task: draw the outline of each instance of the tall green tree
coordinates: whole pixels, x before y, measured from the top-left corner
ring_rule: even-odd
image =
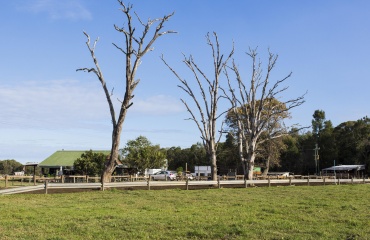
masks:
[[[330,120],[324,122],[324,127],[320,132],[320,136],[318,144],[320,148],[319,153],[319,158],[320,168],[326,168],[332,166],[334,161],[338,157],[337,152],[337,146],[335,137],[334,133],[334,129],[332,124]]]
[[[317,139],[319,138],[320,133],[323,129],[324,128],[325,116],[325,112],[322,110],[315,110],[314,115],[313,113],[312,128],[312,132]]]
[[[317,159],[318,168],[320,169],[332,166],[334,161],[337,157],[337,150],[335,137],[333,133],[334,129],[331,120],[326,120],[325,111],[321,110],[315,110],[312,121],[312,132],[315,139],[315,143],[319,148]],[[311,147],[316,149],[316,145]]]
[[[159,145],[153,145],[145,136],[140,136],[134,140],[129,140],[126,145],[122,150],[122,152],[124,157],[123,162],[131,167],[135,167],[142,172],[146,169],[157,168],[163,168],[166,164],[166,152],[162,149],[161,149]]]

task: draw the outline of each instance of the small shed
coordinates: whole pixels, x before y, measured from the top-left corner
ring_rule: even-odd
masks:
[[[24,171],[25,171],[27,167],[33,167],[33,177],[34,185],[36,185],[36,168],[38,165],[38,163],[36,162],[26,162],[28,163],[24,164]]]
[[[322,175],[327,176],[334,176],[334,175],[339,178],[363,178],[365,173],[365,165],[340,165],[336,166],[333,166],[328,168],[322,169]]]

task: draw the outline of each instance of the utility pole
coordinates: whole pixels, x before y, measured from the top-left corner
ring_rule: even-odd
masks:
[[[314,154],[315,166],[315,171],[317,176],[320,171],[319,166],[319,156],[318,152],[320,149],[319,147],[318,149],[318,144],[315,144]]]

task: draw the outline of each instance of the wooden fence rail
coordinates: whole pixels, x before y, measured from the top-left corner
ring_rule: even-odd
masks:
[[[0,195],[23,193],[42,190],[46,193],[52,189],[99,189],[104,190],[108,188],[126,188],[141,187],[149,190],[153,187],[184,187],[188,190],[191,187],[212,187],[212,188],[225,186],[229,185],[246,187],[251,186],[275,186],[282,185],[286,186],[291,185],[330,185],[370,183],[370,179],[329,179],[325,178],[321,179],[312,179],[308,178],[306,179],[285,179],[249,180],[228,180],[206,181],[152,181],[148,179],[145,181],[127,181],[121,182],[99,183],[101,182],[93,183],[86,182],[82,183],[65,183],[49,182],[47,179],[44,184],[40,184],[35,186],[19,187],[0,190]]]

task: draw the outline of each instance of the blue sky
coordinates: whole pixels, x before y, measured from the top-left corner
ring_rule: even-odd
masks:
[[[177,87],[178,81],[168,70],[160,60],[161,53],[170,65],[191,82],[191,77],[182,61],[182,54],[192,54],[199,65],[208,73],[212,72],[211,52],[205,41],[205,34],[214,31],[218,33],[223,53],[228,53],[234,41],[236,51],[235,58],[247,79],[250,64],[245,54],[249,47],[258,49],[262,62],[266,63],[267,48],[280,56],[271,80],[281,79],[292,71],[294,75],[285,83],[290,87],[281,97],[287,99],[299,96],[307,91],[306,103],[292,112],[292,118],[288,123],[298,123],[303,126],[309,126],[315,109],[322,109],[335,126],[345,121],[358,119],[370,114],[369,102],[370,50],[370,2],[366,0],[359,1],[325,0],[302,1],[288,0],[263,0],[259,1],[241,0],[228,1],[218,0],[208,0],[170,1],[166,0],[144,1],[130,1],[142,19],[161,17],[175,10],[175,15],[166,25],[166,29],[178,31],[178,34],[164,36],[155,43],[155,50],[144,57],[137,76],[142,80],[135,91],[134,105],[130,110],[124,125],[121,146],[140,135],[148,137],[150,141],[163,147],[179,146],[185,148],[201,140],[193,122],[183,120],[189,117],[179,98],[190,99]],[[111,149],[111,130],[110,115],[102,89],[94,75],[75,71],[77,68],[93,66],[85,44],[84,29],[93,39],[100,37],[97,47],[96,54],[110,89],[114,87],[114,99],[122,99],[124,86],[122,81],[124,76],[122,56],[111,43],[122,44],[123,37],[113,29],[113,24],[123,25],[124,19],[115,0],[98,1],[94,0],[15,0],[9,1],[1,0],[0,10],[1,30],[0,45],[0,159],[15,159],[21,162],[35,161],[40,162],[57,150]],[[220,108],[227,108],[225,103]]]

